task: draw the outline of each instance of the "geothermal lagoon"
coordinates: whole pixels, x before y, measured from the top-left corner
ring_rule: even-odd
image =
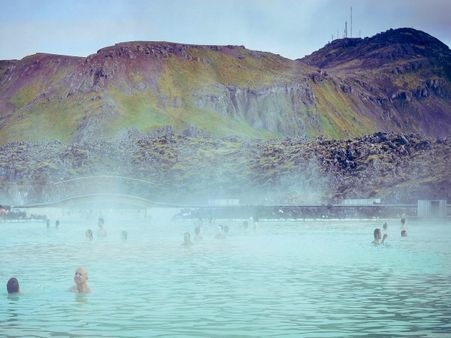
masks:
[[[449,221],[417,221],[408,219],[409,236],[401,239],[399,219],[334,220],[328,219],[294,221],[260,220],[256,225],[250,219],[246,229],[242,219],[228,220],[194,220],[172,217],[181,211],[174,209],[150,209],[147,213],[136,211],[74,211],[55,209],[56,214],[48,228],[42,221],[0,223],[3,238],[0,247],[0,277],[3,282],[11,276],[18,277],[21,289],[20,295],[8,295],[2,288],[0,306],[0,335],[7,337],[310,337],[402,337],[448,337],[451,330],[451,291],[449,284],[451,277],[451,234]],[[83,265],[89,273],[90,294],[75,294],[67,291],[73,284],[74,270]],[[383,246],[371,245],[373,229],[388,221],[388,238]],[[100,238],[96,235],[98,216],[104,217],[107,237]],[[230,231],[224,239],[215,238],[221,225],[227,225]],[[182,246],[185,231],[192,234],[193,246]],[[202,239],[194,241],[195,226],[200,226]],[[93,229],[94,240],[85,239],[85,230]],[[121,239],[122,230],[127,231],[127,240]],[[57,229],[54,223],[55,216],[61,222]]]

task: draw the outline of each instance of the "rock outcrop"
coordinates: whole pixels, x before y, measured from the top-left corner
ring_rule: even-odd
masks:
[[[244,203],[333,203],[345,198],[379,197],[392,202],[415,202],[417,198],[444,198],[450,200],[451,144],[447,138],[430,139],[411,134],[378,133],[345,140],[318,138],[314,140],[290,139],[269,142],[231,138],[220,139],[207,136],[180,136],[167,129],[163,134],[151,137],[131,134],[119,142],[76,143],[69,145],[58,142],[35,144],[23,142],[11,143],[0,148],[0,199],[2,203],[27,203],[57,200],[61,181],[94,175],[114,175],[131,177],[151,182],[151,189],[146,185],[139,183],[135,186],[127,186],[124,182],[102,186],[101,179],[86,182],[78,181],[67,196],[90,193],[107,192],[113,187],[123,189],[116,192],[126,193],[132,191],[155,201],[205,203],[210,198],[239,198]]]

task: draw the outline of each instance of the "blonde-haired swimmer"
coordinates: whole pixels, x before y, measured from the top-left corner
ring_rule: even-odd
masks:
[[[74,276],[74,280],[75,284],[70,290],[71,292],[78,293],[87,293],[91,292],[90,288],[89,288],[87,283],[88,279],[88,273],[86,269],[82,267],[79,267],[76,271]]]

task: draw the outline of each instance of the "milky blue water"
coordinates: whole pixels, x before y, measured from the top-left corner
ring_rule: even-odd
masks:
[[[96,238],[96,217],[61,216],[61,227],[47,229],[44,223],[0,223],[0,337],[407,337],[451,337],[451,223],[408,221],[409,237],[400,238],[398,220],[389,221],[387,246],[374,247],[370,244],[374,227],[382,225],[383,221],[351,221],[259,222],[257,229],[243,229],[240,222],[220,221],[202,226],[203,240],[188,248],[181,246],[185,230],[193,233],[194,225],[189,221],[150,220],[142,214],[121,213],[113,215],[104,214],[107,238]],[[66,291],[72,286],[75,269],[81,265],[87,268],[92,294],[78,295]],[[5,284],[10,276],[18,277],[22,292],[19,296],[7,296]],[[224,240],[214,239],[218,224],[229,224],[231,234]],[[84,233],[87,228],[93,229],[95,239],[91,242],[85,239]],[[128,241],[120,240],[120,230],[128,231]]]

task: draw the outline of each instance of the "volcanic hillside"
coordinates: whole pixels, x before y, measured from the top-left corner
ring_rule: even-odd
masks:
[[[412,29],[396,29],[366,39],[342,39],[333,41],[320,50],[302,59],[293,61],[274,54],[249,50],[241,46],[202,46],[160,42],[127,42],[104,48],[86,58],[38,53],[19,60],[0,61],[0,145],[15,141],[44,141],[59,140],[66,143],[104,139],[121,139],[126,133],[158,135],[169,131],[190,136],[207,134],[214,137],[232,135],[249,138],[314,137],[321,135],[332,138],[345,138],[367,134],[377,131],[412,132],[433,136],[447,136],[451,127],[450,72],[451,66],[451,53],[448,47],[428,34]]]

